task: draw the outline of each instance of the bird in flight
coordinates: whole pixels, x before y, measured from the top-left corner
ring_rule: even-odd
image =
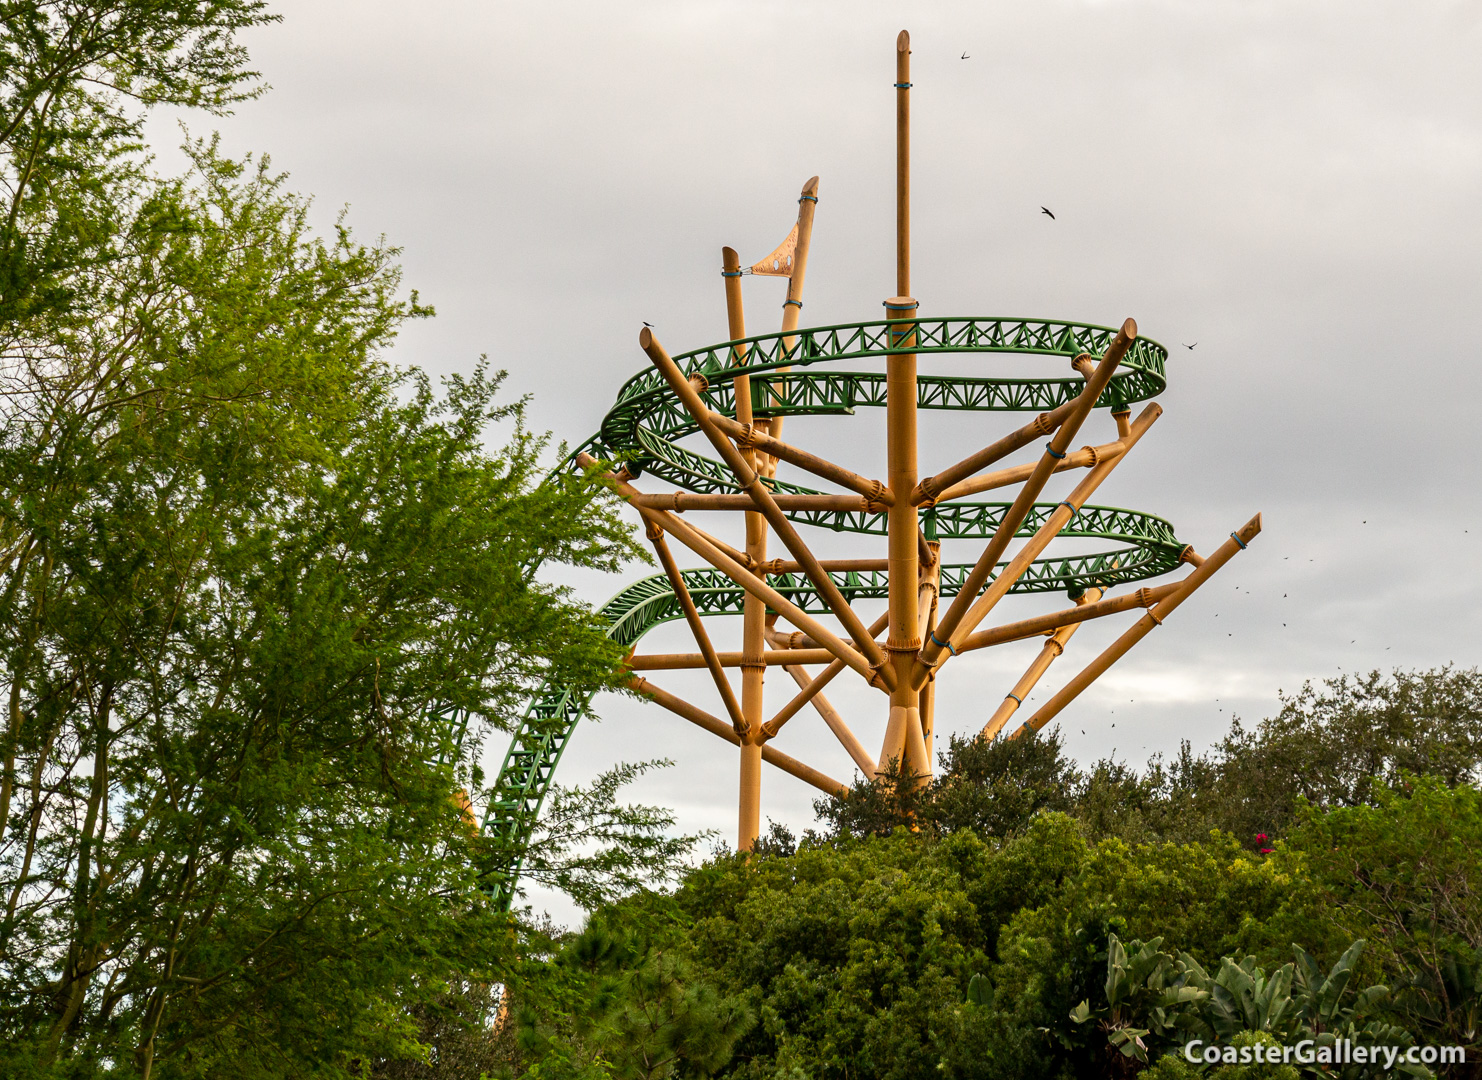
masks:
[[[959,59],[965,60],[970,58],[969,54],[964,52]]]
[[[1186,349],[1192,350],[1197,346],[1197,342],[1192,344],[1182,343]]]
[[[1055,220],[1055,215],[1047,208],[1041,205],[1041,212],[1049,217],[1053,220]]]

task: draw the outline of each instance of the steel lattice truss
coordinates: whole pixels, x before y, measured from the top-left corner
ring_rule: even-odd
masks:
[[[1260,532],[1259,514],[1205,558],[1177,538],[1169,521],[1144,512],[1091,504],[1088,498],[1157,420],[1161,407],[1146,404],[1166,387],[1166,348],[1139,335],[1131,319],[1119,327],[1040,319],[926,316],[909,295],[909,38],[897,41],[897,295],[885,303],[889,319],[809,328],[797,326],[817,195],[817,177],[802,189],[797,226],[782,246],[747,271],[728,247],[723,255],[730,340],[671,357],[647,329],[639,339],[653,366],[625,382],[599,430],[565,466],[597,471],[638,511],[665,572],[629,584],[597,612],[608,636],[628,649],[633,688],[738,748],[740,759],[738,845],[745,850],[756,837],[762,761],[834,795],[847,786],[770,746],[784,725],[805,706],[816,710],[867,779],[897,761],[922,782],[931,773],[935,678],[960,654],[1012,640],[1043,639],[1040,654],[981,729],[982,738],[1017,737],[1038,731]],[[512,901],[522,859],[559,760],[590,701],[572,687],[546,685],[528,706],[495,782],[483,829],[495,862],[490,886],[501,905]],[[787,417],[854,416],[860,408],[885,408],[888,477],[873,481],[782,439]],[[926,410],[1035,414],[996,441],[925,478],[918,476],[916,416]],[[1007,724],[1083,621],[1138,611],[1138,620],[1018,727]],[[878,755],[867,751],[820,691],[846,669],[889,696],[888,722]],[[747,273],[788,278],[780,332],[746,336],[739,279]],[[652,684],[638,672],[708,668],[724,709],[717,716]],[[1003,595],[1064,592],[1071,604],[1029,619],[978,629]],[[885,558],[820,560],[801,530],[815,538],[838,532],[886,538]],[[694,654],[641,654],[636,649],[650,629],[684,618],[701,651]],[[791,674],[800,691],[768,721],[762,709],[763,678],[771,666]],[[746,550],[731,547],[694,523],[712,512],[746,515]],[[981,375],[917,373],[917,362],[948,354],[982,362]],[[717,651],[706,625],[724,617],[742,619],[741,651]],[[1097,413],[1114,419],[1115,438],[1100,445],[1070,446],[1083,424]],[[974,563],[946,563],[939,552],[949,540],[984,544]],[[1059,502],[1041,496],[1053,473],[1080,479]],[[853,605],[884,599],[889,611],[866,628]],[[672,537],[707,564],[681,570],[667,542]],[[1191,566],[1170,584],[1113,592]],[[1004,375],[1008,357],[1020,368],[1043,363],[1044,375]],[[715,458],[679,443],[698,435],[709,442]],[[1017,466],[998,464],[1023,448],[1034,455]],[[782,463],[811,482],[776,479]],[[767,559],[768,541],[780,541],[788,557]],[[1007,501],[976,501],[968,496],[990,491]],[[638,479],[670,490],[639,491]],[[846,370],[871,361],[884,371]],[[742,676],[738,699],[730,671]]]

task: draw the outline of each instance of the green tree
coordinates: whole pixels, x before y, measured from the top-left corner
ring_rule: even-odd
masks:
[[[144,162],[139,153],[143,121],[149,107],[165,104],[222,112],[262,90],[236,37],[238,31],[273,20],[262,0],[115,0],[106,4],[71,0],[0,0],[0,301],[0,326],[38,315],[57,314],[87,296],[74,271],[116,259],[126,211],[116,200],[117,185],[140,178]]]
[[[1447,669],[1338,677],[1283,698],[1279,713],[1248,729],[1237,720],[1209,754],[1195,756],[1187,745],[1169,762],[1155,757],[1141,773],[1113,761],[1094,765],[1078,795],[1076,812],[1092,836],[1119,836],[1132,842],[1170,840],[1179,843],[1201,841],[1215,828],[1237,838],[1249,848],[1269,847],[1298,823],[1302,801],[1319,808],[1356,806],[1369,802],[1372,782],[1399,785],[1407,775],[1428,775],[1449,786],[1482,781],[1482,671]]]
[[[1375,784],[1369,804],[1340,808],[1325,814],[1307,806],[1288,846],[1292,861],[1300,859],[1310,883],[1311,901],[1303,906],[1320,914],[1323,927],[1334,933],[1361,933],[1371,941],[1381,976],[1400,991],[1399,1001],[1410,1021],[1435,1033],[1438,1041],[1478,1048],[1482,1003],[1478,958],[1482,953],[1482,793],[1468,784],[1449,788],[1440,777],[1409,777],[1397,787]]]
[[[724,993],[697,966],[685,932],[689,920],[665,898],[650,896],[645,901],[617,905],[591,917],[581,932],[556,946],[551,964],[534,967],[515,988],[519,1054],[513,1068],[526,1076],[568,1079],[598,1075],[633,1080],[660,1080],[675,1076],[710,1076],[729,1061],[736,1042],[757,1020],[742,994]]]
[[[497,404],[498,379],[480,369],[438,396],[418,373],[398,374],[378,357],[402,321],[427,312],[399,295],[393,250],[357,244],[343,227],[329,243],[307,232],[305,204],[262,167],[241,166],[196,143],[189,177],[115,186],[122,226],[115,258],[72,271],[73,304],[12,331],[5,356],[10,376],[0,456],[11,484],[0,507],[0,655],[7,695],[0,788],[0,1023],[10,1073],[131,1069],[142,1075],[337,1073],[371,1057],[415,1052],[408,1008],[452,976],[488,981],[508,939],[478,886],[478,842],[463,829],[452,794],[480,786],[472,764],[481,731],[510,725],[531,685],[548,676],[593,689],[606,684],[619,656],[585,609],[539,576],[554,561],[612,570],[629,545],[606,497],[580,476],[542,480],[543,441],[523,429],[520,404]],[[498,453],[484,446],[494,424],[508,432]]]
[[[940,759],[941,770],[928,784],[922,784],[893,759],[874,781],[857,778],[846,797],[826,797],[815,801],[815,811],[825,825],[824,837],[888,836],[898,826],[938,836],[968,829],[983,837],[1014,835],[1022,831],[1036,814],[1046,810],[1069,811],[1074,807],[1082,776],[1064,755],[1058,729],[1041,736],[1012,740],[966,739],[953,735]]]

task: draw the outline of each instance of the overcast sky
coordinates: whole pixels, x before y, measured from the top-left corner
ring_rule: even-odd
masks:
[[[1475,3],[1042,1],[1018,3],[658,3],[297,0],[247,42],[272,91],[219,123],[228,151],[266,151],[316,203],[321,226],[347,204],[352,227],[403,246],[406,278],[439,313],[403,334],[392,359],[442,373],[469,369],[481,352],[508,372],[511,393],[532,395],[533,423],[575,444],[595,430],[621,382],[645,366],[635,335],[646,319],[673,353],[726,338],[718,249],[729,243],[749,262],[767,253],[790,229],[800,184],[821,175],[804,324],[874,319],[893,290],[893,48],[900,28],[913,33],[914,291],[925,313],[1053,317],[1114,325],[1127,316],[1171,350],[1164,416],[1094,500],[1160,513],[1202,552],[1261,510],[1266,530],[1253,545],[1061,717],[1070,752],[1086,763],[1109,753],[1132,760],[1215,742],[1235,714],[1254,722],[1278,708],[1278,691],[1344,672],[1479,663],[1479,614],[1479,288],[1482,272],[1482,7]],[[571,742],[559,779],[584,781],[613,761],[668,756],[679,764],[642,785],[641,798],[675,807],[685,829],[714,828],[734,842],[735,750],[660,709],[610,697]],[[939,681],[939,730],[975,731],[1039,648],[1032,641],[952,662]],[[883,411],[863,411],[848,424],[790,421],[788,437],[883,476]],[[943,447],[922,451],[926,474],[1006,431],[1005,416],[927,417]],[[811,711],[793,721],[776,745],[846,779],[850,763]],[[839,680],[829,694],[867,744],[878,743],[886,709],[878,694]],[[769,769],[764,779],[764,816],[808,825],[813,790]],[[1085,628],[1044,683],[1041,700],[1126,624],[1114,618]],[[750,331],[776,327],[783,282],[745,280]],[[661,680],[719,714],[702,677]],[[624,582],[573,577],[584,598],[600,604]],[[651,634],[644,649],[684,649],[682,625]],[[1059,601],[1008,601],[994,617],[1022,617]],[[1105,416],[1090,421],[1078,443],[1111,438]],[[713,629],[723,648],[739,648],[739,621]],[[773,673],[769,712],[788,693]]]

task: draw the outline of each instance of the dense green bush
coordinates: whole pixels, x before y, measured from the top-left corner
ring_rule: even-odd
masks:
[[[1296,1078],[1297,1066],[1238,1061],[1206,1067],[1166,1053],[1194,1033],[1239,1050],[1305,1032],[1475,1045],[1482,1005],[1482,796],[1477,789],[1482,675],[1448,670],[1334,680],[1285,700],[1280,714],[1248,731],[1238,723],[1211,754],[1153,761],[1141,772],[1107,761],[1080,772],[1053,733],[1035,740],[950,743],[939,776],[923,787],[898,774],[818,806],[822,828],[799,839],[777,825],[751,857],[723,854],[691,872],[673,897],[645,893],[598,914],[580,936],[548,941],[550,961],[532,959],[512,991],[523,1040],[506,1059],[511,1075],[941,1078],[1072,1078],[1144,1074],[1148,1080]],[[690,1049],[643,1073],[632,1066],[656,1039],[678,1045],[686,1022]],[[647,1033],[606,1020],[639,1010],[652,1019]],[[1172,984],[1187,988],[1184,1001],[1166,998]],[[1328,986],[1327,1015],[1315,1004]],[[673,974],[655,981],[655,962]],[[1447,1075],[1478,1075],[1472,1064]]]

